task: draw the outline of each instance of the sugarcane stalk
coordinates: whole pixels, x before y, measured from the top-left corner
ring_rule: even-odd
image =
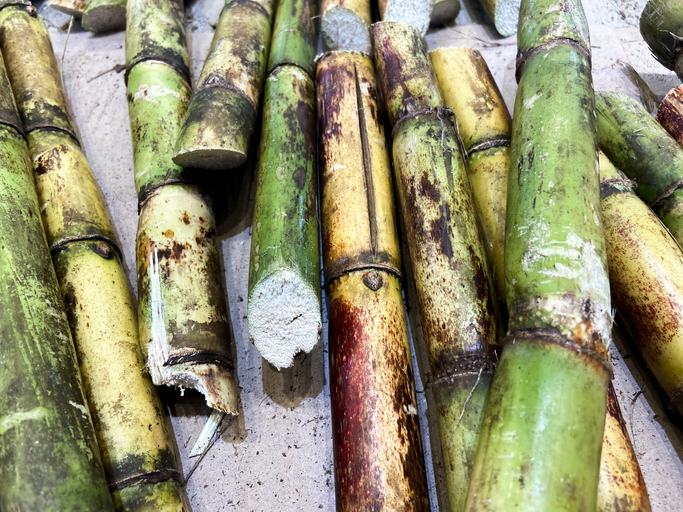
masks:
[[[683,328],[676,319],[683,304],[683,254],[679,246],[659,220],[633,192],[634,184],[622,176],[606,158],[601,158],[602,207],[613,301],[622,321],[631,334],[643,357],[659,383],[671,398],[670,408],[683,415]]]
[[[112,31],[124,30],[126,26],[126,6],[127,0],[89,0],[87,7],[82,14],[81,25],[87,30],[94,33],[100,33]]]
[[[611,162],[637,184],[636,193],[656,213],[679,243],[683,243],[683,192],[680,188],[683,184],[683,150],[652,117],[639,102],[623,94],[604,92],[598,92],[596,96],[596,107],[599,141],[600,147]]]
[[[0,507],[4,510],[62,510],[113,511],[94,431],[84,393],[70,331],[42,224],[27,147],[14,104],[4,65],[0,62],[0,161],[0,218],[3,228],[0,232],[0,301],[3,311],[0,321],[0,378],[2,421],[0,431]]]
[[[310,352],[317,343],[321,332],[319,257],[317,211],[315,104],[314,55],[316,3],[309,0],[285,0],[278,6],[269,58],[269,72],[265,86],[257,187],[254,211],[249,277],[248,321],[250,337],[265,359],[277,368],[290,367],[297,352]]]
[[[381,21],[391,21],[402,22],[413,26],[418,29],[421,36],[425,35],[429,27],[435,0],[378,0],[378,8]]]
[[[456,18],[461,8],[460,0],[435,0],[430,18],[430,28],[436,28],[451,22]]]
[[[649,0],[642,12],[640,19],[640,32],[655,58],[668,69],[675,71],[678,76],[683,79],[683,58],[681,58],[683,46],[683,6],[680,2],[669,0]]]
[[[521,5],[517,73],[519,80],[513,125],[506,222],[505,269],[510,328],[486,404],[482,430],[467,498],[466,510],[595,510],[605,415],[607,385],[611,372],[608,347],[611,339],[610,302],[603,231],[599,202],[599,185],[596,148],[597,144],[588,29],[581,4],[577,1],[557,3],[553,0],[524,0]]]
[[[683,146],[683,86],[679,86],[669,91],[660,104],[657,111],[656,119],[659,123],[674,139],[680,146]]]
[[[352,50],[359,51],[369,54],[371,50],[369,27],[372,22],[370,0],[322,0],[321,9],[321,28],[324,42],[329,50]]]
[[[504,256],[506,205],[510,144],[511,119],[501,94],[485,61],[477,50],[461,47],[437,49],[430,52],[431,60],[444,97],[445,104],[453,110],[461,139],[468,157],[466,162],[475,203],[482,225],[484,246],[500,302],[505,306]]]
[[[66,14],[80,18],[92,0],[47,0],[46,5]]]
[[[140,208],[136,254],[139,298],[138,307],[140,341],[146,365],[154,384],[196,389],[204,395],[209,406],[229,414],[238,414],[238,393],[232,374],[233,369],[228,312],[220,279],[220,262],[216,242],[215,218],[210,199],[201,187],[198,179],[172,161],[173,151],[190,96],[187,49],[185,42],[182,1],[174,0],[159,2],[148,0],[130,0],[127,5],[126,47],[129,108],[133,141],[135,178]]]
[[[130,488],[118,510],[134,510],[135,489],[139,484],[173,480],[164,487],[177,487],[180,499],[161,510],[181,510],[185,503],[179,484],[180,475],[163,408],[149,377],[142,374],[143,362],[137,333],[138,328],[133,301],[120,258],[120,250],[104,198],[76,138],[62,129],[65,119],[71,128],[75,126],[69,115],[47,29],[41,21],[22,8],[8,8],[0,12],[0,46],[12,56],[24,56],[17,60],[8,58],[11,80],[21,104],[24,121],[39,118],[42,124],[30,130],[26,124],[28,143],[45,230],[74,339],[82,376],[108,483],[112,489]],[[32,102],[32,98],[52,98],[49,108]]]
[[[480,0],[483,7],[488,16],[494,23],[495,28],[502,36],[507,37],[511,36],[517,33],[519,15],[521,0]]]
[[[414,27],[397,21],[373,24],[373,42],[380,80],[393,130],[393,163],[416,289],[422,328],[429,356],[451,510],[462,510],[478,438],[481,411],[495,365],[502,335],[501,322],[493,285],[477,226],[475,206],[458,138],[448,111],[444,106],[424,41]]]
[[[264,81],[271,33],[271,22],[274,9],[274,0],[232,0],[227,2],[221,13],[211,46],[195,90],[187,108],[187,112],[179,136],[173,161],[182,166],[215,169],[233,168],[246,162],[251,138],[258,113],[260,95]]]
[[[321,204],[324,274],[330,300],[330,367],[337,506],[340,511],[377,509],[398,510],[429,510],[406,319],[402,301],[400,248],[396,228],[390,165],[372,60],[362,52],[341,51],[324,54],[317,62],[318,119],[321,136]]]
[[[643,477],[619,406],[613,385],[610,383],[607,396],[607,412],[599,476],[597,512],[651,512],[650,502]]]

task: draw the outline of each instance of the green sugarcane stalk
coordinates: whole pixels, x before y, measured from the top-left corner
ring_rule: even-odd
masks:
[[[506,224],[505,267],[509,321],[509,331],[486,405],[481,436],[468,494],[467,510],[595,510],[608,381],[611,373],[608,348],[611,337],[610,298],[600,206],[593,91],[590,66],[590,48],[587,24],[580,1],[523,0],[520,15],[517,74],[519,81],[513,123]]]
[[[679,77],[683,79],[683,58],[681,58],[683,47],[683,6],[680,2],[673,0],[650,0],[643,9],[640,19],[640,32],[656,59],[667,68],[676,72]]]
[[[611,162],[629,177],[637,183],[636,194],[655,212],[679,243],[683,245],[683,189],[683,149],[645,109],[639,102],[623,94],[604,92],[598,92],[596,96],[596,105],[599,145]]]
[[[70,331],[41,221],[27,147],[22,131],[16,128],[18,117],[15,108],[12,116],[13,98],[4,67],[0,62],[0,160],[4,163],[0,169],[0,246],[0,302],[4,311],[0,321],[0,379],[2,420],[0,430],[0,507],[4,510],[65,510],[100,511],[113,510],[99,452],[80,377]]]
[[[140,341],[149,372],[155,385],[183,386],[198,390],[204,395],[209,406],[229,414],[237,414],[238,393],[232,374],[233,366],[230,345],[230,326],[225,297],[220,280],[220,262],[216,244],[215,218],[210,199],[199,185],[200,180],[172,161],[173,151],[190,96],[188,59],[184,30],[182,1],[129,0],[127,7],[126,48],[129,108],[133,141],[135,178],[140,207],[137,241],[138,307]]]
[[[260,96],[265,76],[274,7],[274,0],[229,0],[221,13],[211,46],[196,87],[187,109],[187,113],[178,139],[174,161],[179,165],[212,169],[233,168],[246,162],[251,138],[258,113]]]
[[[143,362],[137,334],[138,329],[133,301],[120,258],[121,253],[102,193],[77,140],[60,128],[65,118],[74,126],[66,107],[66,100],[47,29],[41,21],[22,8],[7,8],[0,13],[0,45],[7,50],[11,80],[18,97],[23,98],[22,111],[25,119],[40,118],[44,124],[28,132],[28,142],[44,224],[75,344],[85,389],[109,486],[113,489],[132,488],[123,495],[127,498],[117,510],[133,510],[135,490],[140,484],[172,480],[167,486],[178,488],[180,499],[163,511],[181,510],[185,503],[179,484],[180,474],[162,406],[150,379],[142,373]],[[55,100],[36,117],[30,98],[48,97]]]
[[[86,9],[82,12],[81,25],[87,30],[94,33],[100,33],[125,29],[126,25],[126,6],[127,0],[90,0]]]
[[[319,257],[317,206],[316,154],[314,61],[316,34],[315,23],[316,3],[309,0],[284,0],[279,6],[275,21],[269,61],[269,72],[265,86],[260,153],[250,261],[248,317],[250,337],[265,359],[278,368],[291,367],[295,355],[301,351],[310,352],[317,343],[321,333]]]
[[[431,364],[434,393],[437,405],[439,428],[451,510],[463,510],[479,434],[481,414],[496,362],[502,336],[501,321],[492,279],[477,224],[477,216],[463,153],[449,112],[445,107],[424,41],[415,27],[399,22],[383,22],[373,25],[373,44],[382,89],[393,128],[393,161],[403,220],[405,225],[423,332]]]

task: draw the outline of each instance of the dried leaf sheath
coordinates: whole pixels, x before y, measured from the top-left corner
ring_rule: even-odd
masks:
[[[0,13],[0,43],[12,56],[23,55],[8,61],[12,72],[11,78],[21,105],[44,223],[75,343],[86,394],[92,414],[107,479],[112,489],[133,488],[124,493],[130,497],[140,483],[172,480],[165,487],[177,487],[180,498],[168,511],[182,509],[184,502],[178,481],[180,474],[162,406],[150,379],[142,374],[143,362],[139,344],[134,304],[120,259],[120,251],[104,199],[88,163],[77,142],[62,126],[75,127],[67,111],[60,77],[47,31],[42,22],[23,9],[7,8]],[[26,121],[40,120],[32,129]],[[132,510],[127,499],[121,507]],[[51,99],[42,103],[33,98]]]
[[[523,0],[520,13],[518,67],[519,84],[513,121],[506,223],[505,270],[510,328],[486,404],[481,436],[468,493],[466,510],[595,510],[607,391],[610,374],[608,347],[611,339],[610,301],[602,220],[600,212],[594,105],[587,23],[579,1]]]
[[[271,35],[274,1],[232,0],[226,3],[218,22],[211,47],[189,105],[178,140],[174,160],[178,165],[219,170],[239,166],[246,161],[259,106],[260,95],[264,81]]]
[[[453,124],[443,102],[424,42],[415,29],[403,23],[383,22],[372,26],[375,55],[389,116],[393,121],[393,160],[399,197],[409,248],[424,336],[432,367],[433,383],[439,418],[439,428],[446,469],[450,504],[453,510],[461,510],[465,499],[470,470],[477,444],[480,414],[500,347],[501,323],[492,280],[477,227],[475,207],[465,165]]]
[[[599,92],[596,96],[596,109],[599,141],[600,147],[612,163],[637,183],[636,193],[649,206],[653,209],[679,243],[683,243],[683,162],[683,150],[652,117],[639,102],[623,94],[604,92]]]
[[[172,161],[173,151],[190,96],[188,58],[185,40],[182,1],[129,0],[128,4],[126,46],[129,109],[133,139],[134,165],[140,208],[136,253],[139,297],[138,308],[140,339],[148,369],[155,384],[190,387],[203,393],[209,406],[230,414],[237,414],[238,393],[232,376],[232,357],[229,342],[230,325],[224,295],[219,277],[220,265],[215,236],[215,217],[208,198],[190,174]]]
[[[21,132],[11,127],[18,119],[4,66],[0,61],[0,101],[2,117],[0,128],[0,222],[4,228],[0,232],[0,302],[3,312],[0,318],[0,397],[3,427],[0,431],[0,508],[7,510],[63,510],[104,511],[113,510],[92,423],[85,398],[69,327],[42,224],[26,142]]]
[[[324,275],[330,298],[330,360],[337,508],[345,511],[381,508],[388,510],[427,510],[428,502],[409,345],[400,284],[400,252],[396,230],[390,167],[372,62],[369,57],[359,52],[329,52],[319,59],[317,73],[320,143]]]

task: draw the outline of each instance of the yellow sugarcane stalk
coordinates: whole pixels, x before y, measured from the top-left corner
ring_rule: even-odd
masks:
[[[461,138],[468,156],[466,162],[476,208],[482,222],[484,243],[500,303],[505,303],[504,256],[506,203],[510,145],[511,119],[500,92],[486,63],[477,49],[462,48],[441,48],[430,52],[431,60],[447,106],[453,109]]]

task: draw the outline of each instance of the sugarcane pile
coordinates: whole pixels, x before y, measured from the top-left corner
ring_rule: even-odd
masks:
[[[424,37],[427,27],[454,19],[459,1],[379,0],[374,25],[370,0],[322,0],[320,22],[326,51],[316,57],[318,5],[314,0],[226,0],[209,51],[193,88],[182,0],[49,0],[47,4],[81,18],[83,27],[96,32],[125,28],[126,82],[139,219],[136,240],[137,307],[126,280],[121,246],[103,194],[83,150],[46,26],[28,0],[0,0],[0,299],[6,312],[1,319],[0,510],[190,511],[173,434],[155,386],[197,390],[214,412],[206,430],[211,438],[223,417],[241,412],[215,216],[223,199],[216,175],[247,175],[257,157],[249,268],[247,321],[250,339],[266,363],[279,370],[297,366],[297,354],[312,352],[324,334],[321,295],[326,294],[329,325],[329,377],[337,511],[431,510],[410,335],[427,353],[450,511],[549,510],[619,512],[650,511],[649,495],[612,384],[611,345],[614,309],[667,397],[673,414],[683,415],[683,88],[672,90],[660,107],[656,121],[635,99],[593,89],[590,35],[581,0],[487,0],[485,6],[501,35],[517,31],[516,98],[512,117],[483,55],[471,48],[439,48],[429,52]],[[683,9],[664,0],[651,0],[643,13],[641,32],[660,62],[682,76]],[[409,325],[403,298],[417,303],[418,324]]]

